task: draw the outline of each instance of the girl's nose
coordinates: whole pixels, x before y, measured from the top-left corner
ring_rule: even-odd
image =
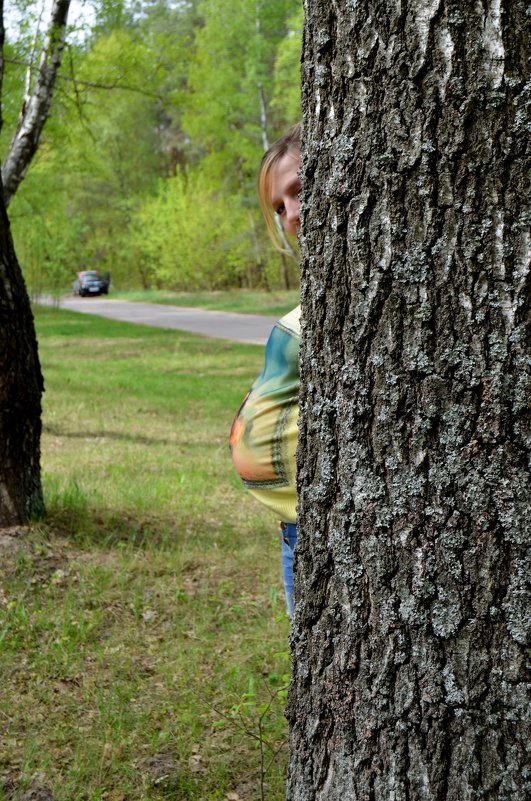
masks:
[[[286,215],[287,223],[292,227],[298,228],[300,221],[300,203],[298,199],[291,201],[288,206],[286,210]]]

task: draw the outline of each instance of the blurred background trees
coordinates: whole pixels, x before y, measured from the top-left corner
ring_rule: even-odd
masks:
[[[85,17],[91,22],[76,23],[69,32],[51,113],[37,154],[9,208],[16,250],[31,293],[68,290],[75,271],[86,269],[110,270],[116,288],[213,289],[232,287],[271,288],[298,283],[296,261],[287,262],[269,246],[256,201],[255,175],[264,148],[299,118],[299,71],[302,19],[301,0],[102,0]],[[38,38],[39,5],[26,2],[18,24],[14,13],[7,32],[2,155],[6,154],[22,101],[26,71]]]

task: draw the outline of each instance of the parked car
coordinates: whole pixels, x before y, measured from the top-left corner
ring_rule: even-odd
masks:
[[[77,273],[77,277],[73,284],[73,294],[81,296],[93,295],[108,294],[110,283],[110,273],[100,273],[97,271],[82,271]]]

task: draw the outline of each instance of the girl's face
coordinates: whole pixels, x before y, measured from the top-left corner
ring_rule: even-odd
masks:
[[[300,225],[300,203],[299,196],[301,185],[298,173],[301,162],[300,154],[296,151],[289,151],[274,164],[270,171],[269,198],[272,208],[279,216],[283,226],[287,233],[296,236]]]

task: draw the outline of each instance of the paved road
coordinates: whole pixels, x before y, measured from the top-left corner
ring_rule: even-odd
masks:
[[[181,330],[213,338],[225,339],[238,342],[264,345],[267,340],[272,327],[276,321],[277,317],[222,312],[156,304],[96,298],[77,298],[65,297],[60,300],[60,307],[70,311],[92,314],[112,319],[156,327]],[[51,306],[52,300],[43,298],[39,301]]]

